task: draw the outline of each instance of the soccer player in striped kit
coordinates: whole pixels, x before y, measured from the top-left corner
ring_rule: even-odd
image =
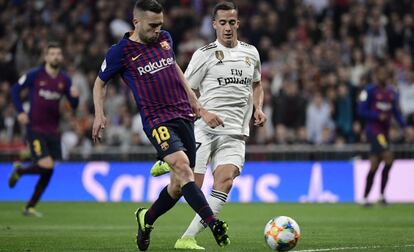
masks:
[[[376,81],[376,85],[370,85],[360,93],[358,111],[361,118],[365,120],[365,131],[368,141],[371,145],[370,156],[370,170],[367,175],[363,203],[364,206],[370,206],[371,204],[368,200],[368,196],[372,187],[375,175],[381,161],[384,161],[384,165],[381,178],[381,193],[379,201],[383,205],[387,204],[385,196],[385,191],[388,181],[389,173],[393,163],[393,154],[389,148],[388,134],[393,116],[396,120],[402,129],[405,127],[405,122],[401,114],[398,103],[399,103],[398,94],[394,88],[388,85],[390,74],[385,62],[379,62],[374,71],[374,77]]]
[[[175,61],[172,38],[168,32],[160,29],[163,23],[163,7],[155,0],[138,0],[135,5],[133,16],[134,31],[125,34],[124,38],[110,48],[102,65],[94,85],[93,93],[95,109],[95,116],[92,135],[93,141],[99,141],[106,124],[103,108],[103,104],[105,83],[117,74],[119,74],[132,91],[137,105],[141,114],[145,133],[157,151],[158,157],[168,163],[172,169],[170,184],[161,191],[159,197],[149,209],[138,208],[135,214],[138,225],[137,238],[137,245],[140,250],[147,250],[150,243],[150,233],[157,218],[164,214],[173,207],[182,195],[193,209],[209,226],[219,246],[226,246],[230,241],[227,235],[227,223],[216,219],[200,188],[195,184],[193,170],[195,163],[196,147],[194,135],[194,119],[199,113],[199,104],[195,95],[189,87],[180,68]]]
[[[13,171],[9,179],[9,187],[13,188],[22,175],[39,175],[40,177],[35,187],[34,193],[22,213],[26,216],[33,216],[40,217],[42,214],[34,209],[48,185],[53,173],[55,160],[61,159],[61,148],[59,128],[59,121],[60,117],[59,108],[60,100],[65,95],[74,110],[77,106],[79,93],[77,89],[71,85],[71,79],[61,68],[63,58],[62,47],[58,44],[53,42],[48,44],[45,50],[45,65],[34,69],[22,76],[12,88],[12,100],[18,113],[18,121],[23,125],[27,125],[27,134],[26,138],[30,148],[33,161],[34,162],[24,169],[20,163],[15,163]],[[20,96],[20,92],[25,88],[29,89],[30,110],[28,114],[23,110],[23,106]]]

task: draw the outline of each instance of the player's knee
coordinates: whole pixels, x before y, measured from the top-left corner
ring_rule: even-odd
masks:
[[[40,166],[47,169],[53,169],[54,167],[54,160],[49,156],[46,157],[41,159],[36,163]]]
[[[393,161],[393,157],[392,153],[385,153],[383,159],[384,159],[384,163],[388,166],[392,165]]]
[[[193,172],[191,169],[187,160],[180,159],[176,159],[175,161],[169,164],[173,171],[180,180],[185,179],[187,179],[191,178],[191,180],[194,180]]]

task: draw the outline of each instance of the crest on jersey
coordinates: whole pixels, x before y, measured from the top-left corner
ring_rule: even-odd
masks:
[[[161,49],[162,48],[165,50],[169,50],[171,48],[168,42],[164,40],[165,41],[160,42]]]
[[[224,52],[220,50],[216,50],[218,51],[215,51],[215,57],[219,60],[218,64],[223,64],[222,60],[224,59]]]
[[[250,58],[249,57],[245,57],[245,62],[248,66],[252,66],[250,65],[252,64]]]
[[[63,90],[65,85],[64,84],[63,82],[59,82],[58,84],[58,88],[59,90]]]
[[[39,84],[39,86],[45,86],[46,84],[46,82],[44,81],[40,81]]]
[[[166,142],[164,142],[160,144],[160,148],[164,151],[165,151],[169,148],[169,144]]]

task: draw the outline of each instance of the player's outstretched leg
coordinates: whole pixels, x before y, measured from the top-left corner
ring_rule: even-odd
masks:
[[[150,173],[153,177],[157,177],[167,173],[170,172],[170,168],[168,164],[169,163],[163,162],[165,161],[158,160],[152,167],[150,171]]]
[[[216,241],[219,246],[227,246],[230,242],[227,232],[228,227],[226,223],[217,219],[216,218],[207,201],[203,193],[199,187],[195,183],[191,181],[184,185],[181,189],[182,193],[184,197],[188,203],[193,209],[210,228]]]
[[[150,242],[150,234],[153,228],[153,226],[148,224],[145,224],[145,215],[148,210],[145,208],[138,208],[135,213],[136,219],[138,225],[138,229],[136,239],[136,243],[139,250],[144,251],[148,249]]]
[[[42,167],[37,166],[37,167],[36,171],[38,169],[40,173],[40,176],[35,186],[35,189],[23,212],[24,217],[25,216],[40,217],[43,215],[37,211],[36,212],[35,207],[40,200],[41,197],[45,191],[53,175],[54,171],[53,169],[42,168]],[[20,174],[25,174],[26,170],[29,170],[30,168],[28,169],[24,169],[22,173]]]

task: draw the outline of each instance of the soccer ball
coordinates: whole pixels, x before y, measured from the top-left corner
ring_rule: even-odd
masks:
[[[299,226],[296,221],[289,217],[285,216],[277,216],[268,221],[265,227],[264,232],[264,237],[266,242],[271,249],[277,251],[287,251],[295,247],[300,237],[300,230]]]

